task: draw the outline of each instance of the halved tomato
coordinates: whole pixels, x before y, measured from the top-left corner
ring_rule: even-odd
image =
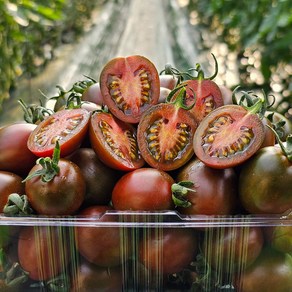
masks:
[[[152,105],[158,102],[160,91],[160,86],[159,75],[155,66],[150,60],[142,56],[136,55],[125,57],[118,57],[113,59],[106,64],[100,74],[100,87],[104,104],[108,106],[109,110],[117,117],[121,120],[131,123],[138,123],[143,112]]]
[[[125,171],[133,170],[142,167],[145,162],[140,153],[137,142],[136,128],[131,124],[123,122],[108,112],[98,111],[91,116],[89,127],[89,134],[91,146],[100,160],[106,165],[112,168]]]
[[[81,144],[87,132],[89,119],[91,114],[86,109],[78,108],[74,109],[66,109],[58,111],[41,122],[29,136],[27,144],[30,151],[40,157],[52,156],[57,139],[59,141],[61,152],[61,157],[68,155],[78,148]]]
[[[261,146],[263,142],[265,134],[264,125],[258,115],[249,111],[240,105],[226,105],[212,111],[209,115],[205,117],[199,125],[194,136],[193,143],[194,149],[196,156],[208,166],[216,168],[224,168],[233,167],[243,162],[252,156]]]

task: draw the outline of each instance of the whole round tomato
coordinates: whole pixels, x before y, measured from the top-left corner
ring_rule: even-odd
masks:
[[[262,229],[259,227],[236,227],[219,228],[214,230],[210,228],[205,230],[203,245],[203,254],[205,259],[216,271],[233,272],[239,268],[245,268],[252,264],[257,258],[262,250],[264,243],[264,238]]]
[[[166,171],[169,171],[177,169],[183,165],[192,157],[194,153],[192,143],[194,134],[197,128],[197,124],[192,115],[187,108],[181,107],[181,100],[182,96],[178,97],[178,99],[170,103],[161,103],[153,106],[146,111],[144,113],[139,122],[137,131],[138,143],[139,148],[144,159],[151,167]]]
[[[52,157],[56,142],[58,139],[61,150],[61,156],[63,157],[68,155],[78,148],[79,148],[87,132],[89,122],[90,114],[91,113],[85,109],[64,109],[57,112],[48,117],[39,124],[30,135],[27,142],[27,146],[31,152],[40,157]]]
[[[67,230],[63,229],[63,227],[45,226],[27,226],[22,228],[19,234],[18,245],[18,257],[20,265],[25,271],[29,273],[29,277],[33,280],[49,280],[58,275],[66,268],[69,261],[69,256],[70,248],[69,243],[72,242],[67,236],[68,235]]]
[[[90,219],[93,219],[97,226],[87,226],[77,227],[76,230],[76,242],[79,253],[89,262],[101,267],[112,267],[120,265],[124,259],[121,250],[122,239],[121,232],[119,227],[103,227],[101,222],[118,222],[118,217],[114,215],[112,216],[102,216],[107,211],[113,209],[109,206],[91,206],[84,209],[77,214],[79,216]],[[98,226],[99,222],[102,226]]]
[[[22,182],[22,177],[19,176],[13,173],[6,171],[0,171],[0,213],[2,213],[3,209],[7,202],[8,198],[8,196],[12,193],[16,193],[20,195],[24,194],[24,189],[25,191],[24,185]]]
[[[92,148],[79,148],[72,154],[67,158],[74,163],[79,167],[82,173],[85,180],[86,186],[86,191],[84,201],[82,205],[83,207],[87,207],[93,205],[107,205],[110,201],[113,188],[118,179],[121,177],[121,173],[107,166],[103,163],[99,159]]]
[[[242,274],[238,275],[238,279],[235,283],[236,291],[243,292],[252,292],[256,291],[275,292],[273,291],[282,292],[288,292],[292,291],[292,257],[287,253],[282,253],[272,249],[265,247],[254,263],[245,270]]]
[[[188,266],[193,261],[198,249],[198,239],[196,234],[193,229],[183,228],[164,228],[159,232],[152,229],[150,234],[146,233],[145,237],[141,238],[139,246],[139,261],[147,268],[157,273],[168,274],[178,273]]]
[[[0,129],[0,170],[12,172],[22,176],[22,175],[26,175],[29,170],[33,167],[37,158],[32,152],[28,149],[27,144],[28,139],[31,133],[37,126],[33,124],[23,123],[18,123],[5,126]]]
[[[218,86],[221,92],[224,104],[225,105],[229,104],[233,104],[232,97],[232,91],[228,86],[224,85],[222,85],[218,84]]]
[[[114,187],[112,194],[112,203],[115,210],[141,210],[145,211],[158,210],[169,210],[174,208],[172,197],[171,187],[174,182],[173,178],[167,173],[154,168],[141,168],[125,174],[119,179]]]
[[[59,171],[50,181],[44,181],[41,176],[33,177],[25,181],[25,193],[31,206],[38,214],[45,215],[72,215],[79,209],[84,199],[86,187],[85,180],[81,171],[76,164],[66,159],[60,159],[58,163]],[[29,173],[29,176],[42,168],[41,164],[36,164]]]
[[[113,267],[100,267],[96,265],[89,262],[82,257],[81,260],[74,274],[72,281],[72,287],[71,292],[88,291],[99,291],[108,292],[119,291],[123,291],[123,275],[121,266]]]
[[[160,91],[160,84],[158,72],[154,64],[148,59],[142,56],[136,55],[125,57],[118,57],[111,60],[105,65],[100,74],[100,87],[104,103],[116,117],[123,121],[131,123],[138,123],[143,112],[152,105],[158,102]]]
[[[173,90],[176,86],[178,82],[178,78],[171,74],[160,74],[159,76],[160,82],[160,86],[164,88],[166,88],[170,90]]]
[[[137,131],[135,127],[118,119],[110,113],[106,112],[95,112],[91,117],[89,127],[89,136],[91,145],[99,159],[105,164],[110,167],[119,170],[128,171],[142,167],[145,162],[142,156],[141,156],[137,141]]]
[[[103,98],[101,93],[100,86],[99,82],[96,82],[87,88],[82,94],[82,100],[94,103],[101,106],[102,104],[103,106]]]
[[[214,168],[228,168],[236,166],[242,163],[252,156],[262,145],[265,135],[264,125],[258,115],[251,112],[239,105],[224,105],[212,111],[209,115],[205,117],[199,125],[195,133],[193,140],[193,145],[196,156],[207,165]]]
[[[190,203],[189,206],[177,208],[181,214],[195,215],[229,215],[234,213],[236,209],[238,197],[237,196],[237,176],[233,168],[221,169],[216,169],[208,167],[198,159],[193,159],[180,169],[179,168],[176,180],[178,182],[185,181],[189,181],[193,183],[193,186],[189,188],[194,191],[188,191],[188,192],[184,199]]]
[[[239,195],[242,206],[251,214],[279,214],[283,213],[287,210],[292,209],[292,164],[279,146],[276,145],[262,148],[252,157],[242,165],[239,177]]]

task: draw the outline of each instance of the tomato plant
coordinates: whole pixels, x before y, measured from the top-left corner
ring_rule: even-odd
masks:
[[[70,154],[80,146],[87,132],[89,119],[90,119],[90,114],[87,110],[79,108],[80,109],[63,109],[51,115],[40,123],[29,136],[27,143],[29,150],[36,155],[40,157],[52,156],[57,139],[58,140],[61,148],[61,156],[63,157]]]
[[[192,142],[194,134],[197,128],[197,124],[189,110],[192,107],[187,107],[183,105],[183,100],[185,96],[185,89],[182,87],[177,87],[168,97],[168,102],[155,105],[148,109],[142,116],[138,125],[137,135],[139,148],[144,159],[150,166],[161,170],[168,171],[176,169],[186,163],[193,156],[193,149]],[[174,101],[170,102],[173,95],[177,93],[179,90],[179,94]]]
[[[38,160],[36,165],[32,168],[25,180],[25,192],[31,206],[38,214],[49,215],[70,215],[75,213],[80,207],[84,200],[86,185],[84,177],[79,167],[74,163],[66,159],[59,159],[60,151],[59,145],[57,141],[52,160],[48,157],[44,158],[43,157]]]
[[[185,165],[179,169],[176,178],[177,185],[172,187],[179,212],[183,214],[194,215],[231,215],[236,211],[237,203],[237,176],[233,168],[221,169],[216,169],[208,167],[204,163],[197,159],[192,159]],[[187,189],[185,189],[178,183],[183,181],[187,181],[194,184]],[[187,193],[183,193],[184,189]]]
[[[132,125],[120,120],[108,112],[102,111],[98,111],[93,113],[90,120],[89,129],[89,134],[91,145],[99,159],[105,164],[110,167],[120,170],[128,171],[142,167],[145,162],[139,151],[137,140],[137,129]]]
[[[173,178],[168,173],[152,168],[140,168],[123,175],[117,182],[114,187],[112,194],[112,203],[115,210],[143,210],[147,211],[156,210],[168,210],[173,209],[174,205],[173,206],[171,186],[174,182]]]
[[[27,147],[27,142],[31,133],[36,127],[36,125],[21,122],[21,123],[10,124],[2,127],[0,130],[0,170],[12,172],[22,176],[27,174],[27,173],[32,167],[34,165],[37,158]]]
[[[142,56],[136,55],[125,57],[118,57],[111,60],[104,66],[100,74],[100,87],[104,102],[113,114],[123,121],[133,123],[138,123],[143,112],[152,105],[157,103],[159,98],[160,88],[159,76],[156,68],[150,60]]]

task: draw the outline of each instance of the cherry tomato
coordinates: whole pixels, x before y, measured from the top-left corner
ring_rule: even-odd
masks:
[[[41,157],[52,156],[57,139],[59,141],[61,149],[61,156],[63,157],[68,155],[78,148],[81,144],[87,132],[88,126],[88,122],[90,118],[90,113],[85,109],[65,109],[57,112],[42,121],[30,135],[27,144],[30,151],[36,155]]]
[[[147,211],[156,210],[168,210],[173,209],[174,205],[173,206],[171,187],[174,182],[173,178],[168,173],[152,168],[140,168],[124,175],[119,179],[114,188],[112,194],[112,203],[115,210],[143,210]]]
[[[102,163],[95,153],[93,149],[89,148],[79,148],[72,154],[67,158],[74,163],[79,167],[82,173],[86,183],[86,192],[84,200],[82,207],[87,207],[93,205],[108,205],[111,199],[111,195],[113,188],[115,184],[122,174],[118,171],[111,168]]]
[[[181,106],[180,102],[179,98],[173,103],[161,103],[153,106],[144,113],[138,125],[137,135],[139,148],[144,159],[151,167],[166,171],[169,171],[177,169],[187,162],[193,155],[193,137],[197,128],[197,124],[189,110]]]
[[[193,229],[181,228],[164,228],[158,232],[152,229],[150,234],[146,236],[146,235],[140,240],[139,249],[139,259],[141,263],[145,265],[145,267],[157,273],[168,274],[179,273],[193,261],[198,249],[198,239],[196,234]]]
[[[262,250],[264,243],[264,238],[262,229],[259,227],[241,227],[233,226],[235,227],[219,228],[214,230],[210,228],[205,230],[203,246],[203,255],[206,260],[217,272],[220,270],[226,272],[233,272],[239,268],[245,268],[253,263],[257,258]]]
[[[133,125],[124,122],[114,117],[111,113],[101,112],[94,112],[90,120],[89,134],[91,145],[100,160],[109,167],[120,170],[128,171],[142,167],[145,162],[140,153],[137,142],[136,129]]]
[[[179,212],[190,215],[231,215],[236,211],[238,197],[237,196],[237,184],[238,180],[235,172],[233,168],[221,169],[216,169],[208,167],[204,163],[197,159],[193,159],[179,170],[176,179],[177,182],[184,181],[191,181],[194,185],[190,189],[194,191],[188,191],[185,199],[191,204],[187,207],[182,207],[178,208]]]
[[[22,228],[19,234],[18,245],[18,256],[20,265],[25,271],[29,273],[29,277],[33,280],[49,280],[58,275],[66,268],[69,260],[69,250],[73,247],[69,245],[72,240],[66,236],[70,236],[66,229],[64,227],[44,226],[27,226]]]
[[[79,264],[76,272],[74,273],[72,289],[70,290],[71,292],[90,291],[101,291],[106,292],[123,291],[123,279],[122,268],[118,266],[119,267],[100,267],[94,264],[93,264],[82,258],[80,264]]]
[[[251,214],[279,214],[283,213],[287,210],[292,209],[292,163],[283,152],[279,145],[276,145],[262,148],[252,157],[242,165],[239,177],[239,196],[243,207]]]
[[[275,291],[280,292],[287,292],[292,291],[292,257],[287,253],[281,253],[269,248],[265,248],[253,264],[245,270],[242,274],[238,275],[238,279],[235,283],[236,291],[243,292],[249,292],[260,291],[271,292]]]
[[[32,152],[28,149],[27,144],[28,139],[31,133],[37,126],[33,124],[23,123],[18,123],[5,126],[0,129],[0,170],[12,172],[22,176],[27,174],[29,170],[33,167],[37,158]]]
[[[28,200],[31,206],[38,214],[47,215],[72,215],[79,209],[84,199],[86,187],[85,180],[81,171],[77,165],[66,159],[60,159],[58,163],[59,169],[59,173],[55,175],[53,179],[47,182],[42,180],[41,176],[33,177],[25,181],[25,192],[28,198]],[[30,170],[29,176],[42,168],[42,165],[37,164]]]
[[[160,91],[160,87],[159,76],[156,68],[152,62],[143,56],[133,55],[135,56],[122,57],[118,57],[111,60],[105,65],[100,74],[100,87],[104,102],[113,114],[121,120],[131,123],[138,123],[143,112],[152,105],[158,102]]]
[[[101,267],[112,267],[117,266],[121,264],[123,259],[121,252],[121,247],[122,241],[121,232],[119,227],[109,227],[97,226],[93,227],[89,226],[83,227],[76,227],[76,236],[77,248],[80,254],[89,262]],[[90,220],[90,218],[95,218],[94,220],[98,225],[98,222],[117,222],[118,218],[117,216],[101,216],[108,210],[112,210],[111,206],[91,206],[79,212],[78,216],[81,216]]]
[[[0,171],[0,213],[2,213],[3,209],[7,202],[8,198],[8,196],[12,193],[16,193],[20,195],[24,194],[24,185],[22,182],[22,177],[19,176],[13,173],[5,171]]]
[[[103,98],[101,93],[100,86],[99,82],[97,82],[88,87],[82,94],[82,100],[94,103],[101,106],[103,105]]]
[[[233,167],[242,163],[252,156],[262,145],[264,138],[264,127],[262,122],[258,115],[250,112],[244,108],[238,105],[226,105],[212,111],[199,125],[194,136],[193,143],[194,149],[196,156],[208,166],[216,168],[228,168]]]

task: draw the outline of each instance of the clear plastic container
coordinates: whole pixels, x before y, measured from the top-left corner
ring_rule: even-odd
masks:
[[[1,282],[0,291],[213,291],[292,291],[292,216],[236,216],[232,217],[208,216],[182,216],[174,211],[156,212],[127,212],[107,211],[99,217],[46,217],[42,216],[16,217],[0,216],[1,244]]]

